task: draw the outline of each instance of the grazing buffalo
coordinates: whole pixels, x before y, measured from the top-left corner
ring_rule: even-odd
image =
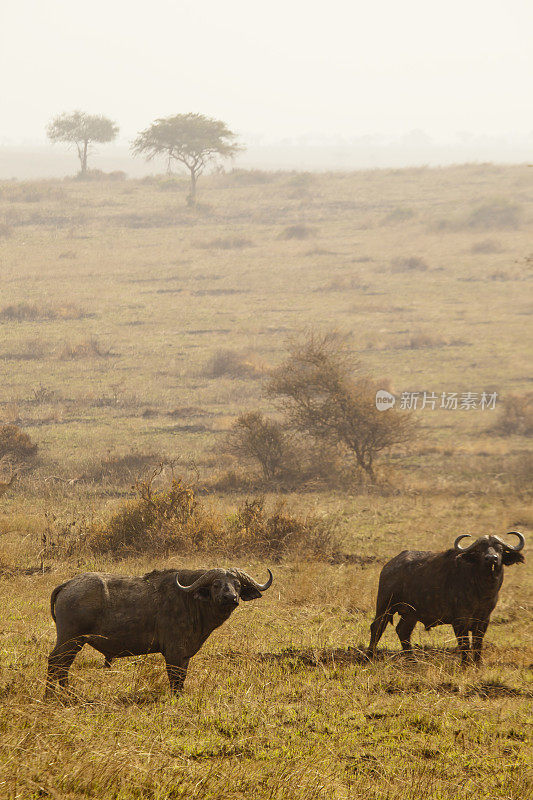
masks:
[[[524,548],[524,537],[520,532],[512,531],[519,541],[514,547],[495,536],[483,536],[464,548],[459,543],[470,534],[458,535],[452,548],[443,552],[403,551],[385,565],[380,575],[375,619],[371,626],[371,635],[368,656],[373,658],[378,643],[388,623],[392,624],[394,613],[401,616],[396,629],[403,651],[411,652],[410,637],[417,622],[421,622],[427,629],[443,624],[452,625],[459,644],[462,664],[467,663],[470,647],[469,632],[472,632],[473,661],[480,662],[482,642],[503,581],[503,567],[525,561],[520,551]]]
[[[182,689],[189,661],[213,631],[228,619],[241,600],[246,601],[258,598],[272,585],[272,572],[265,584],[260,584],[244,572],[237,569],[212,569],[208,570],[175,570],[153,571],[141,577],[129,577],[100,573],[84,573],[56,587],[51,594],[51,613],[57,627],[57,642],[49,657],[46,696],[50,695],[57,680],[62,688],[68,685],[68,671],[75,657],[85,644],[89,644],[104,655],[107,663],[117,657],[161,652],[165,659],[171,691],[175,694]]]

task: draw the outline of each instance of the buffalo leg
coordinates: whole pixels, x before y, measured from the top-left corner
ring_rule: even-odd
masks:
[[[392,619],[392,615],[387,611],[383,613],[377,613],[376,617],[370,627],[371,633],[371,637],[367,653],[368,658],[373,658],[375,655],[376,648],[379,641],[384,632],[387,625]]]
[[[174,657],[165,657],[167,674],[169,679],[171,694],[178,694],[182,691],[188,668],[189,658],[172,656]]]
[[[475,664],[481,662],[481,654],[483,639],[488,626],[488,620],[482,620],[475,622],[472,631],[473,658]]]
[[[463,625],[455,624],[453,626],[455,635],[456,635],[461,655],[461,663],[464,667],[468,663],[470,648],[469,633],[468,628]]]
[[[396,631],[401,643],[402,649],[407,655],[412,655],[412,648],[410,638],[417,621],[416,618],[408,616],[402,617],[396,627]]]
[[[56,645],[49,655],[45,697],[49,697],[52,693],[56,681],[62,689],[68,687],[68,672],[71,665],[78,652],[82,649],[85,641],[78,639],[71,639]]]

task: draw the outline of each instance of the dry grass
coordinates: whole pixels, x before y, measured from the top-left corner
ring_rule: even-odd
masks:
[[[138,575],[159,566],[234,563],[226,542],[217,556],[136,554],[122,560],[86,549],[65,557],[67,544],[108,523],[129,500],[127,484],[151,453],[179,462],[179,472],[211,490],[198,496],[205,511],[205,534],[216,532],[215,520],[241,537],[247,512],[242,490],[248,474],[238,475],[220,447],[236,415],[253,408],[272,414],[256,371],[284,360],[286,339],[309,325],[349,330],[366,369],[394,392],[498,392],[499,397],[527,395],[529,296],[532,211],[527,167],[477,165],[452,168],[306,175],[241,171],[204,178],[200,209],[185,209],[181,179],[8,182],[0,185],[2,269],[0,420],[18,423],[39,449],[39,466],[21,476],[0,501],[0,599],[4,613],[0,652],[0,795],[11,800],[53,798],[106,800],[249,797],[294,800],[452,800],[522,800],[529,795],[527,715],[531,701],[531,567],[509,568],[487,637],[485,667],[459,670],[451,629],[416,630],[417,662],[404,664],[393,629],[385,633],[381,660],[363,663],[380,565],[404,547],[441,549],[460,532],[489,533],[518,528],[532,541],[531,457],[521,429],[496,438],[491,432],[500,411],[419,411],[420,445],[415,453],[390,452],[377,488],[312,480],[298,493],[266,497],[259,535],[283,536],[287,519],[318,519],[315,558],[303,557],[297,542],[276,555],[275,584],[260,602],[245,604],[209,640],[192,663],[183,698],[170,701],[159,657],[125,659],[104,672],[101,658],[84,651],[72,670],[72,696],[67,703],[42,703],[43,677],[54,634],[48,608],[50,589],[77,572],[97,569]],[[82,349],[83,357],[58,358],[66,341],[71,348],[92,340],[113,343],[113,359]],[[239,564],[262,579],[266,563],[248,542],[239,549]],[[216,379],[204,373],[220,352],[229,352]],[[329,462],[317,452],[314,462],[327,472]]]

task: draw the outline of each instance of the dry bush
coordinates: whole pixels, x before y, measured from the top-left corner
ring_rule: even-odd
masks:
[[[503,251],[503,247],[499,241],[492,239],[483,239],[473,244],[470,251],[474,254],[487,254],[500,253]]]
[[[260,412],[252,411],[238,416],[227,439],[226,446],[229,452],[248,461],[259,465],[266,481],[274,480],[283,476],[292,465],[292,455],[287,432],[278,421],[264,417]]]
[[[518,280],[518,275],[509,271],[505,270],[497,270],[488,276],[490,280],[496,281],[500,281],[504,282],[512,280]]]
[[[142,552],[156,553],[169,552],[186,553],[210,550],[216,541],[216,536],[221,526],[217,517],[209,512],[198,503],[192,488],[179,479],[173,479],[169,487],[165,489],[153,489],[153,476],[147,480],[135,483],[136,498],[126,504],[110,518],[106,525],[93,525],[83,543],[96,552],[111,552],[117,556]]]
[[[10,238],[13,234],[13,227],[5,221],[0,221],[0,238]]]
[[[290,225],[283,229],[279,236],[280,239],[289,240],[295,239],[298,240],[304,240],[316,235],[316,231],[315,228],[302,224],[296,224],[294,225]]]
[[[0,309],[0,320],[15,321],[37,321],[81,319],[90,316],[71,302],[56,306],[23,302],[2,307],[4,308]]]
[[[409,336],[407,342],[404,346],[408,349],[416,349],[440,347],[448,345],[448,341],[441,337],[422,331],[417,331]]]
[[[168,416],[181,419],[193,417],[198,417],[211,416],[211,413],[206,411],[201,407],[197,406],[180,406],[175,408],[168,412]]]
[[[333,278],[322,286],[315,289],[316,292],[334,292],[357,291],[366,291],[369,287],[369,283],[363,283],[359,275],[346,275]]]
[[[399,257],[392,260],[391,263],[390,269],[395,272],[418,271],[427,271],[429,267],[426,261],[419,257],[411,256],[413,257]]]
[[[73,544],[74,548],[87,547],[92,551],[120,556],[137,553],[159,553],[198,554],[204,552],[214,555],[245,555],[267,556],[278,559],[291,553],[317,558],[331,558],[338,550],[337,528],[322,518],[298,516],[279,504],[269,514],[265,509],[264,497],[246,500],[232,516],[224,517],[207,508],[197,496],[192,486],[187,484],[180,478],[174,478],[167,488],[154,489],[153,482],[156,472],[147,480],[137,482],[135,486],[136,497],[121,508],[104,524],[95,524],[87,528],[83,537],[78,537]]]
[[[17,349],[0,354],[1,358],[21,361],[36,360],[40,360],[46,357],[49,351],[49,349],[45,343],[39,338],[33,338],[21,343]]]
[[[330,559],[339,553],[338,525],[321,517],[302,517],[289,510],[281,502],[268,512],[262,497],[245,500],[235,513],[229,516],[223,516],[206,507],[199,498],[193,486],[184,482],[182,478],[172,478],[170,484],[162,488],[154,488],[154,481],[161,473],[164,465],[160,464],[147,479],[137,481],[134,486],[135,497],[123,505],[107,522],[81,526],[76,536],[70,539],[69,552],[73,553],[80,548],[121,556],[137,553],[163,553],[196,554],[206,552],[223,555],[253,555],[277,558],[297,552],[299,556]]]
[[[399,206],[391,210],[382,220],[382,224],[396,224],[406,222],[416,217],[416,212],[412,208]]]
[[[146,453],[134,451],[124,454],[109,454],[97,464],[85,471],[85,477],[89,480],[101,482],[102,481],[107,481],[115,483],[130,482],[145,470],[153,466],[161,461],[161,456],[153,453]]]
[[[269,184],[279,179],[279,173],[254,169],[249,170],[241,169],[235,169],[219,178],[222,183],[226,185],[245,186],[251,186]]]
[[[244,501],[233,518],[229,518],[228,533],[229,545],[232,552],[278,559],[295,555],[328,560],[338,551],[339,541],[336,525],[319,517],[302,517],[287,509],[284,503],[278,503],[269,514],[265,509],[265,501],[263,496]]]
[[[209,358],[202,371],[203,376],[211,378],[227,377],[236,378],[252,378],[254,379],[262,377],[265,371],[263,366],[257,363],[250,354],[244,353],[229,349],[219,349]]]
[[[69,177],[65,180],[85,182],[114,181],[124,181],[127,179],[127,175],[124,171],[118,170],[107,172],[97,169],[91,169],[84,172],[79,172],[74,176]]]
[[[219,249],[223,250],[240,249],[253,246],[252,240],[242,237],[235,236],[233,237],[219,237],[206,242],[199,242],[194,245],[196,248],[205,249]]]
[[[503,199],[496,199],[484,203],[473,210],[464,223],[466,227],[472,229],[516,228],[520,223],[522,216],[522,210],[519,204]]]
[[[498,435],[505,436],[516,435],[529,436],[533,436],[533,391],[522,395],[510,395],[505,398],[498,418],[491,430]]]
[[[78,343],[70,343],[66,341],[58,357],[62,360],[69,360],[85,358],[103,358],[111,355],[111,351],[107,348],[103,348],[96,337],[92,336]]]
[[[0,459],[7,457],[8,459],[18,462],[24,462],[31,461],[35,456],[39,446],[33,442],[28,434],[21,430],[21,428],[13,424],[0,425]]]
[[[36,405],[47,403],[51,403],[57,400],[58,394],[55,390],[45,386],[41,383],[33,389],[28,400],[29,403]]]
[[[526,492],[531,494],[533,483],[533,453],[530,451],[518,454],[510,459],[506,465],[506,472],[509,482],[514,489],[520,492]]]

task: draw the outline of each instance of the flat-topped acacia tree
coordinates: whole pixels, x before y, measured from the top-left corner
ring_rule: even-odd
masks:
[[[91,143],[106,143],[114,140],[118,133],[119,128],[113,121],[102,115],[90,115],[78,110],[71,113],[64,113],[54,118],[47,128],[48,138],[53,142],[64,142],[75,146],[80,160],[80,174],[85,175],[87,171],[87,160]]]
[[[193,206],[196,201],[196,188],[197,180],[208,164],[218,159],[231,158],[243,149],[236,141],[236,134],[231,131],[224,122],[196,113],[187,113],[155,120],[148,128],[140,132],[132,144],[133,155],[141,155],[150,160],[157,156],[165,156],[170,164],[175,161],[185,166],[190,172],[190,191],[187,202]]]

